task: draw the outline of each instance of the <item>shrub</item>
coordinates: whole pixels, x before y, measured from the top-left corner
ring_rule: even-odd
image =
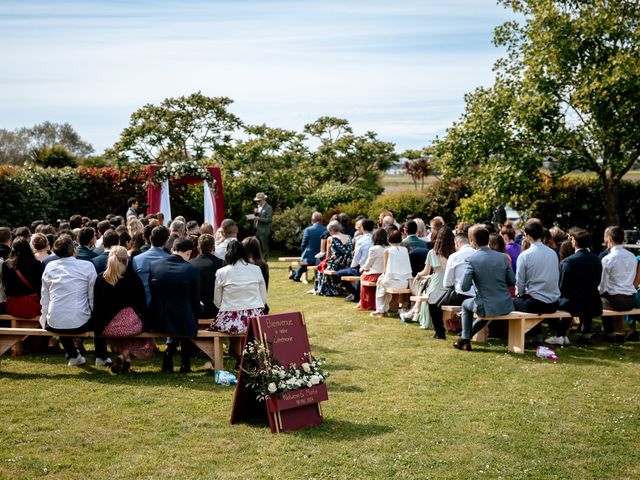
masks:
[[[368,191],[356,186],[334,183],[327,183],[307,196],[303,204],[321,211],[325,211],[335,205],[347,203],[358,200],[372,200],[374,195]]]
[[[35,163],[46,168],[54,168],[73,167],[77,166],[77,159],[69,152],[65,146],[61,145],[54,145],[52,146],[34,150],[33,155]]]
[[[274,243],[283,247],[288,251],[298,251],[301,243],[303,231],[310,223],[311,216],[314,211],[311,207],[303,205],[299,205],[287,209],[279,214],[275,214],[273,218],[272,229],[272,239]]]
[[[491,199],[486,193],[478,192],[468,197],[460,199],[459,205],[455,210],[455,216],[461,221],[475,223],[481,223],[491,221],[492,211]]]

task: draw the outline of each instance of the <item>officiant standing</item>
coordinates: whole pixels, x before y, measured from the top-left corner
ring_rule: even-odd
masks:
[[[271,231],[271,226],[273,214],[273,208],[267,204],[267,196],[262,192],[258,192],[253,200],[257,202],[257,206],[254,210],[254,235],[257,237],[261,244],[265,261],[268,260],[269,252],[269,238]]]

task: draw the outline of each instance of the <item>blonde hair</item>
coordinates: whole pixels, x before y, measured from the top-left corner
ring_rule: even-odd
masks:
[[[424,220],[420,218],[414,218],[414,222],[415,222],[417,226],[417,230],[416,234],[419,238],[425,236],[426,232],[426,226]]]
[[[126,248],[122,246],[115,246],[110,249],[107,263],[107,267],[103,275],[105,281],[110,285],[115,286],[117,283],[123,276],[127,267],[128,261],[128,256]]]
[[[144,231],[144,226],[141,221],[136,218],[132,217],[129,217],[128,223],[127,228],[128,226],[128,231],[131,237],[132,237],[137,233],[141,233],[141,235]]]

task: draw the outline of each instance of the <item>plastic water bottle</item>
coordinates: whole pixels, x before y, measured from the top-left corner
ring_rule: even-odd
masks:
[[[559,357],[557,356],[553,350],[545,346],[538,346],[536,352],[536,356],[542,359],[550,359],[554,361],[558,361]]]
[[[222,370],[216,370],[214,377],[214,382],[221,385],[228,386],[232,385],[237,383],[237,379],[235,375],[231,372]]]

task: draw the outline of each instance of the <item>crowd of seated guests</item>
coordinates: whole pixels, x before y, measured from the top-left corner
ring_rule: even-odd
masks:
[[[145,330],[170,334],[162,363],[162,371],[173,371],[173,356],[180,348],[181,358],[180,372],[189,372],[193,347],[189,338],[197,335],[199,318],[211,319],[209,328],[234,333],[245,333],[251,317],[268,311],[267,298],[269,271],[258,239],[250,237],[238,242],[236,223],[230,219],[222,220],[216,243],[213,227],[178,217],[165,228],[159,215],[121,217],[113,214],[101,221],[75,215],[68,220],[59,220],[57,226],[41,221],[13,230],[0,226],[0,312],[24,319],[39,317],[42,328],[61,335],[50,346],[62,345],[70,367],[84,365],[86,352],[82,340],[72,335],[91,331],[95,333],[95,365],[110,367],[114,373],[128,372],[132,359],[145,361],[150,359],[156,347],[154,339],[132,338]],[[239,354],[238,345],[233,345],[235,354]],[[108,347],[116,357],[111,360]]]
[[[580,320],[578,343],[592,344],[592,319],[601,316],[603,310],[628,311],[638,305],[640,277],[640,258],[623,247],[624,231],[616,226],[607,228],[604,235],[606,249],[598,256],[590,252],[595,241],[587,230],[576,228],[566,232],[556,226],[546,230],[540,220],[531,218],[518,230],[512,223],[472,225],[463,222],[450,229],[441,216],[430,219],[428,231],[422,219],[411,216],[400,226],[391,211],[382,211],[375,223],[363,217],[357,217],[353,237],[344,232],[348,221],[345,214],[335,215],[324,229],[320,213],[315,212],[303,236],[301,264],[317,266],[315,285],[309,293],[327,296],[347,295],[346,301],[357,301],[359,310],[372,310],[372,318],[391,315],[389,290],[410,288],[412,292],[428,299],[398,313],[402,321],[418,323],[421,329],[435,329],[435,339],[446,339],[441,305],[462,306],[461,337],[453,346],[470,351],[470,338],[487,324],[480,317],[501,315],[515,311],[543,314],[566,310]],[[568,345],[571,319],[549,319],[550,336],[544,338],[542,324],[530,331],[531,344]],[[615,334],[612,317],[602,317],[603,332],[602,341],[622,341]],[[630,329],[624,340],[638,341],[634,317],[626,320]],[[360,276],[357,295],[349,282],[341,282],[341,276]],[[299,281],[303,268],[289,275],[292,280]],[[375,288],[361,283],[377,282]]]

